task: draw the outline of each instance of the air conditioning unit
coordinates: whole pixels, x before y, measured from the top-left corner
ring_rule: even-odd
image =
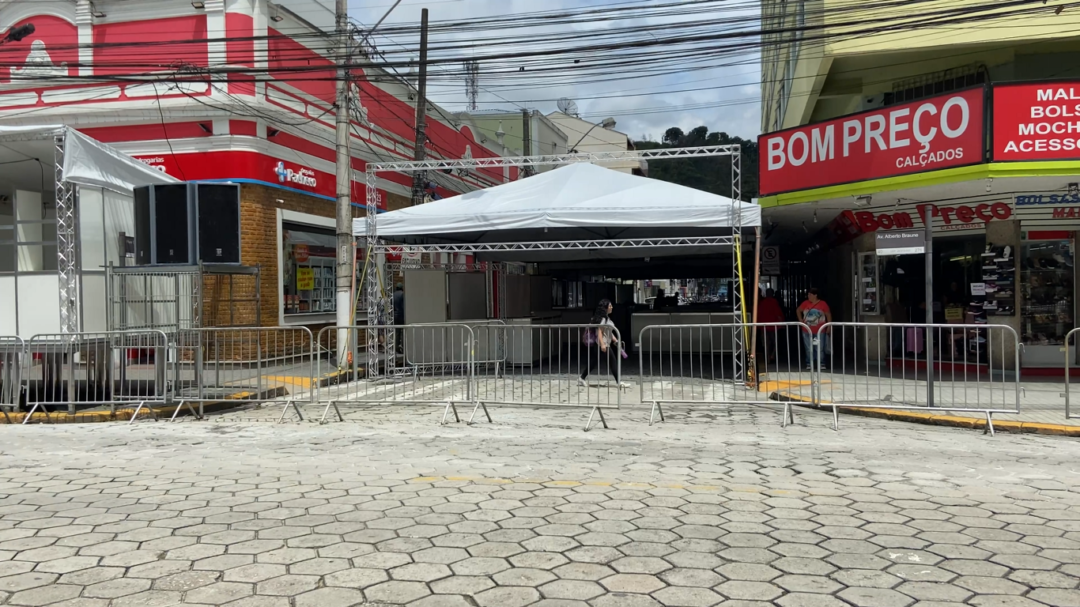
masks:
[[[885,93],[879,93],[872,95],[863,95],[861,99],[859,111],[863,111],[883,107],[885,103]]]

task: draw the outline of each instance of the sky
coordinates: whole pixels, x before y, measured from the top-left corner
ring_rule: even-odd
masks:
[[[660,140],[669,127],[679,127],[685,131],[703,125],[711,131],[722,131],[747,138],[756,136],[760,130],[760,78],[758,57],[748,54],[744,65],[721,67],[643,78],[627,70],[612,81],[598,82],[581,81],[555,86],[534,86],[523,81],[506,90],[509,84],[505,76],[485,76],[483,61],[480,65],[479,104],[480,109],[520,110],[522,106],[548,113],[556,110],[556,99],[565,97],[575,100],[584,119],[597,122],[612,116],[617,122],[616,129],[638,139]],[[610,4],[612,0],[505,0],[403,0],[380,27],[409,24],[418,26],[422,8],[428,7],[430,21],[494,17],[561,8],[579,9],[600,4]],[[428,98],[452,111],[465,110],[467,99],[464,79],[457,75],[448,81],[444,75],[442,83],[430,80]],[[350,17],[366,26],[371,27],[393,5],[393,0],[350,0]],[[419,44],[418,35],[380,36],[375,33],[376,46],[381,50],[416,49]],[[446,43],[469,44],[469,34],[456,33],[431,38],[428,44]],[[608,26],[602,22],[558,27],[571,27],[584,36]],[[526,37],[531,33],[552,33],[553,27],[512,30]],[[672,23],[675,17],[639,19],[640,24]],[[485,50],[481,47],[472,52],[482,56]],[[691,92],[665,92],[705,88]],[[645,39],[653,34],[643,33]]]

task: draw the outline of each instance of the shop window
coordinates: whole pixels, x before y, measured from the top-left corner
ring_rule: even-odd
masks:
[[[333,313],[336,308],[335,294],[336,282],[335,233],[330,229],[287,223],[282,224],[284,314],[288,315]]]

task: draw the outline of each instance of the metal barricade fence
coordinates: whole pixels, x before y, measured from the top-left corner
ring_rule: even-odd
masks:
[[[1075,348],[1075,336],[1080,334],[1080,328],[1076,328],[1068,332],[1065,337],[1062,350],[1064,354],[1064,378],[1065,390],[1063,394],[1065,401],[1065,419],[1075,419],[1071,414],[1071,398],[1070,391],[1071,387],[1070,374],[1073,361],[1076,355]]]
[[[174,398],[178,403],[172,419],[185,405],[194,416],[202,417],[205,404],[213,402],[242,403],[259,403],[284,397],[286,412],[290,406],[303,418],[297,403],[310,401],[314,394],[313,384],[319,381],[314,366],[316,343],[308,327],[253,327],[249,328],[207,328],[182,331],[177,335],[174,389]],[[191,404],[199,405],[196,413]]]
[[[21,338],[14,336],[2,336],[0,340],[0,411],[4,416],[7,423],[12,423],[7,410],[17,411],[19,410],[24,392],[24,367],[26,363],[26,344]]]
[[[166,402],[169,394],[167,371],[169,364],[169,341],[163,331],[114,331],[36,335],[26,343],[27,363],[24,367],[28,410],[23,422],[28,423],[39,408],[48,419],[49,407],[65,407],[69,413],[75,413],[78,407],[108,407],[113,413],[119,403],[139,403],[132,419],[147,405]]]
[[[602,409],[619,407],[622,401],[622,391],[631,386],[622,379],[622,353],[626,348],[617,329],[612,326],[510,324],[499,328],[503,333],[505,364],[501,370],[491,365],[477,365],[475,375],[475,406],[468,423],[472,423],[477,411],[482,409],[486,418],[491,421],[488,405],[493,404],[549,407],[590,408],[590,413],[585,429],[590,429],[594,416],[599,416],[600,423],[607,427]],[[597,339],[611,341],[605,351]]]
[[[807,348],[813,348],[818,385],[818,405],[833,408],[834,427],[838,427],[838,410],[844,407],[866,407],[896,410],[935,410],[984,414],[988,433],[993,434],[993,413],[1018,414],[1020,410],[1020,342],[1015,330],[1008,326],[987,324],[847,323],[822,324],[812,343],[803,344]]]
[[[472,353],[473,363],[478,368],[493,369],[496,374],[506,365],[505,330],[507,325],[505,321],[497,319],[490,320],[476,320],[448,321],[444,323],[424,323],[407,325],[411,327],[457,325],[462,325],[470,327],[474,335],[474,342]],[[395,342],[400,351],[404,354],[406,366],[414,370],[421,366],[428,365],[437,365],[442,363],[429,360],[414,360],[414,356],[419,354],[415,348],[404,348],[404,342],[399,338]],[[398,330],[399,337],[403,330]]]
[[[664,422],[663,404],[783,404],[782,426],[794,421],[792,403],[813,403],[815,386],[809,360],[801,347],[802,335],[809,335],[810,327],[801,323],[748,323],[744,324],[700,324],[647,326],[640,332],[635,349],[639,357],[641,402],[651,404],[650,425],[658,417]],[[742,342],[748,348],[756,342],[756,352],[752,354],[735,352],[736,332],[741,332]]]
[[[318,382],[313,403],[325,405],[320,421],[325,422],[332,408],[339,421],[346,421],[339,406],[345,404],[369,405],[384,404],[432,404],[445,405],[443,423],[451,410],[458,421],[457,404],[472,402],[473,352],[476,337],[472,327],[463,323],[446,324],[355,326],[345,328],[325,327],[317,336],[320,350],[331,354],[317,358],[316,377],[326,378]],[[374,373],[369,373],[370,362],[366,343],[372,334],[378,341],[379,359]],[[402,352],[387,352],[386,344],[396,343],[402,346]],[[345,351],[344,360],[338,360],[337,351]],[[343,340],[348,344],[343,350],[337,347]]]

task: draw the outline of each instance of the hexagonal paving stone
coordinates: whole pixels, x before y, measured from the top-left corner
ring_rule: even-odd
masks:
[[[770,583],[763,582],[730,580],[716,587],[715,590],[726,597],[733,599],[768,601],[776,598],[783,594],[783,590]]]
[[[822,576],[800,575],[786,575],[771,581],[789,592],[798,593],[830,594],[834,593],[843,587],[834,581]]]
[[[838,593],[838,597],[858,607],[905,607],[914,603],[915,599],[895,591],[887,589],[863,588],[848,588]]]
[[[473,597],[480,607],[524,607],[540,600],[541,596],[537,589],[524,587],[498,587],[481,592]]]
[[[569,562],[569,560],[561,554],[553,552],[527,552],[508,558],[514,567],[518,567],[544,569],[550,570]]]
[[[445,565],[430,563],[413,563],[398,567],[390,571],[391,577],[396,580],[414,581],[423,582],[429,582],[452,575],[450,568]]]
[[[470,558],[453,564],[451,568],[456,575],[491,575],[510,568],[509,564],[506,560],[499,558],[477,557]]]
[[[370,602],[396,604],[407,603],[428,595],[430,592],[425,584],[419,582],[403,581],[390,581],[370,587],[363,592]]]
[[[6,604],[33,607],[39,607],[78,597],[83,590],[82,586],[54,584],[50,585],[21,591],[12,595]]]
[[[188,571],[160,578],[154,581],[152,586],[154,590],[184,592],[212,584],[220,580],[222,573],[215,571]]]
[[[434,547],[417,551],[412,554],[412,558],[415,562],[436,563],[448,565],[469,558],[470,554],[465,549],[444,547]]]
[[[34,570],[52,573],[64,574],[89,568],[97,565],[100,557],[78,556],[69,557],[41,563]]]
[[[665,583],[660,579],[654,575],[632,574],[618,574],[601,580],[600,584],[609,591],[614,592],[644,594],[649,594],[664,587]]]
[[[492,578],[497,585],[504,586],[525,586],[536,587],[556,579],[556,575],[547,570],[530,568],[518,568],[517,567],[495,574]]]
[[[263,581],[256,585],[256,593],[260,595],[281,596],[285,597],[294,596],[313,590],[318,586],[319,576],[311,576],[287,574]],[[329,582],[331,576],[327,576],[327,586],[338,586]]]
[[[104,598],[113,599],[147,590],[151,587],[152,581],[147,579],[119,578],[113,580],[97,583],[86,588],[82,595],[91,598]]]
[[[185,600],[189,602],[216,605],[221,605],[244,597],[252,594],[253,586],[249,584],[226,582],[220,582],[192,590],[185,595]]]
[[[0,577],[0,591],[15,592],[48,585],[56,581],[59,576],[51,573],[29,572]],[[32,567],[32,564],[27,564]]]
[[[110,607],[174,607],[181,603],[181,593],[171,591],[151,590],[115,599],[110,602]]]
[[[562,579],[556,581],[550,582],[538,588],[543,597],[557,599],[588,600],[604,594],[604,589],[596,583],[587,581]]]
[[[678,568],[680,569],[673,569],[663,572],[659,576],[666,584],[676,586],[707,587],[712,587],[725,581],[723,577],[716,573],[702,569]]]
[[[650,597],[643,595],[636,595],[616,593],[610,593],[597,598],[589,603],[592,607],[661,607],[661,603]]]
[[[652,596],[663,605],[670,607],[707,607],[721,602],[725,598],[711,590],[704,588],[676,587],[668,587],[655,592]]]
[[[285,565],[274,564],[256,563],[242,566],[226,571],[223,579],[227,582],[236,582],[255,583],[287,574]]]
[[[429,585],[432,591],[438,594],[474,595],[494,587],[495,583],[489,577],[473,576],[453,576],[433,582]]]
[[[554,569],[554,573],[561,578],[573,580],[596,581],[615,574],[616,572],[608,566],[592,563],[569,563]]]
[[[364,603],[364,596],[361,591],[347,588],[321,588],[295,596],[295,607],[350,607]]]

